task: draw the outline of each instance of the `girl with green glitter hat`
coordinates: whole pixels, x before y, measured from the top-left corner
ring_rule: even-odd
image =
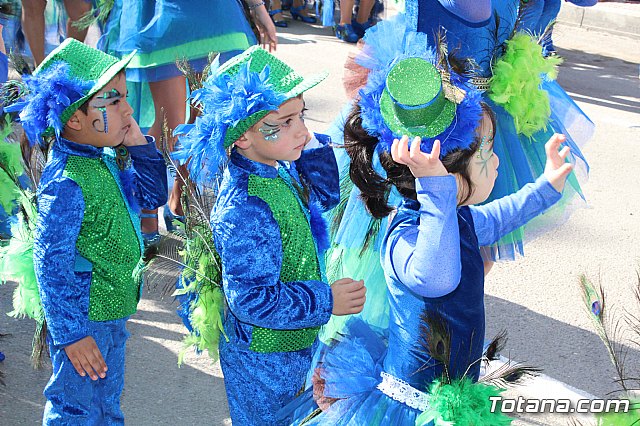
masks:
[[[279,421],[297,425],[509,425],[510,419],[497,410],[492,410],[490,397],[502,392],[496,386],[527,375],[529,370],[508,369],[480,378],[485,330],[484,301],[484,269],[479,247],[491,243],[549,208],[559,200],[572,165],[565,162],[569,149],[558,150],[564,136],[555,134],[547,144],[545,173],[516,193],[479,207],[490,195],[498,174],[499,159],[492,149],[497,126],[494,115],[465,75],[452,68],[446,56],[429,48],[425,34],[405,30],[401,24],[391,60],[371,71],[345,126],[345,148],[350,158],[350,175],[372,217],[388,218],[389,224],[380,247],[390,309],[388,329],[382,334],[358,319],[349,319],[343,331],[322,347],[312,380],[313,386],[279,413]],[[396,209],[387,202],[392,191],[403,200]],[[489,348],[499,346],[499,338]]]

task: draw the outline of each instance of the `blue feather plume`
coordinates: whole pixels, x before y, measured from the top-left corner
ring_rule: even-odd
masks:
[[[330,241],[327,223],[322,213],[322,209],[318,202],[310,200],[308,206],[310,214],[310,228],[317,245],[320,257],[330,247]]]
[[[269,81],[270,67],[266,66],[261,72],[251,72],[249,62],[241,65],[237,74],[233,76],[225,73],[219,75],[214,68],[211,75],[204,83],[202,88],[193,92],[191,96],[192,103],[197,104],[203,113],[196,118],[195,124],[178,126],[173,133],[178,136],[177,150],[172,154],[173,158],[182,164],[188,163],[190,174],[196,182],[202,182],[205,177],[215,175],[226,160],[224,141],[228,129],[235,127],[243,120],[257,112],[277,110],[281,104],[287,100],[286,94],[278,92]]]
[[[45,70],[35,75],[24,75],[23,82],[29,92],[23,100],[15,103],[5,108],[6,112],[19,112],[19,119],[31,144],[41,143],[43,135],[48,128],[53,128],[55,135],[59,137],[65,124],[61,120],[62,113],[69,106],[83,97],[96,82],[90,81],[84,81],[71,76],[69,63],[61,61],[55,63]]]

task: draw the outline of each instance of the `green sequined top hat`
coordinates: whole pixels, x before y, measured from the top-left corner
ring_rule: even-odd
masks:
[[[58,63],[63,62],[69,64],[70,76],[85,82],[89,81],[93,83],[83,97],[71,104],[63,110],[60,119],[64,125],[79,107],[100,90],[120,72],[126,67],[134,55],[135,51],[120,59],[100,51],[72,38],[67,38],[62,44],[52,51],[36,69],[33,74],[36,77]],[[44,135],[51,135],[54,130],[52,126],[45,130]]]
[[[431,63],[421,58],[413,57],[401,60],[392,67],[387,76],[385,88],[380,99],[380,109],[382,116],[390,130],[397,134],[405,134],[411,137],[432,138],[444,132],[451,124],[454,119],[457,105],[445,97],[445,90],[440,71]]]
[[[217,76],[224,74],[235,76],[248,61],[250,72],[261,73],[268,65],[270,70],[268,82],[272,85],[273,90],[284,95],[285,101],[293,98],[315,86],[326,78],[329,73],[325,72],[307,77],[303,77],[298,74],[288,65],[259,46],[252,46],[222,65],[216,72]],[[241,137],[244,133],[271,111],[263,110],[251,114],[247,117],[242,119],[234,126],[227,129],[224,140],[224,148],[228,147]]]

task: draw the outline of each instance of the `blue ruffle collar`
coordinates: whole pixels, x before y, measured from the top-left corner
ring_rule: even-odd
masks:
[[[60,137],[55,140],[53,144],[52,149],[69,155],[79,156],[83,157],[92,158],[97,158],[101,157],[104,153],[104,148],[92,146],[92,145],[76,143],[66,139]]]

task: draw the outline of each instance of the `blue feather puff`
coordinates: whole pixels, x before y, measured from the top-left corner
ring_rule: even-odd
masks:
[[[278,109],[281,104],[287,100],[286,94],[277,92],[269,81],[270,69],[267,65],[260,73],[250,71],[250,62],[246,62],[234,76],[225,73],[219,74],[214,70],[201,89],[194,91],[191,96],[192,102],[200,106],[202,113],[196,120],[194,124],[178,126],[174,132],[179,138],[177,149],[171,156],[182,164],[189,162],[190,177],[197,182],[202,182],[206,176],[215,176],[226,159],[224,141],[228,129],[235,127],[243,120],[260,111],[273,111]]]
[[[62,113],[69,106],[83,97],[96,82],[90,81],[84,81],[71,76],[69,64],[61,61],[55,63],[45,70],[35,75],[23,76],[23,82],[28,89],[28,93],[23,100],[5,108],[6,112],[19,112],[19,119],[31,144],[42,143],[41,138],[48,128],[53,128],[56,136],[59,137],[65,124],[61,120]]]
[[[323,253],[330,247],[330,242],[327,223],[322,213],[322,209],[318,202],[310,200],[308,205],[310,216],[310,228],[318,249],[319,256],[323,256]]]
[[[386,124],[380,111],[379,103],[386,84],[386,78],[393,65],[406,58],[419,57],[438,67],[436,51],[429,47],[426,34],[411,31],[407,29],[404,16],[400,14],[395,19],[381,22],[367,32],[364,50],[355,58],[358,64],[370,70],[366,86],[359,91],[362,122],[363,128],[371,135],[379,139],[378,149],[389,151],[394,139],[400,139],[403,135],[393,133]],[[466,78],[450,70],[450,83],[466,92],[464,100],[457,106],[455,117],[451,125],[441,134],[433,138],[422,138],[421,146],[422,152],[431,152],[435,139],[441,140],[441,157],[455,150],[468,148],[474,140],[475,131],[482,116],[481,94],[471,86]]]

